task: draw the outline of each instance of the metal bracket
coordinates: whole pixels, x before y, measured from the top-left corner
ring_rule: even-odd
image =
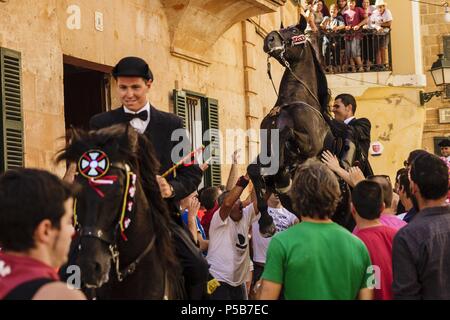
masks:
[[[427,93],[423,91],[420,91],[420,102],[421,106],[422,106],[426,105],[424,104],[430,101],[434,96],[439,97],[443,95],[443,91],[439,91],[429,92]]]

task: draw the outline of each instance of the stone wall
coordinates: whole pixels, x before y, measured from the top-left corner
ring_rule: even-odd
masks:
[[[63,70],[62,56],[63,52],[59,39],[60,35],[58,21],[58,12],[56,6],[59,1],[50,0],[48,1],[10,1],[6,3],[0,3],[0,19],[1,23],[0,46],[21,52],[22,58],[22,88],[24,122],[25,162],[28,167],[54,168],[53,159],[55,152],[64,145],[64,139],[56,139],[65,136],[63,107],[64,103],[63,94],[63,84],[62,80]]]
[[[439,53],[443,53],[443,36],[450,36],[450,23],[445,22],[444,17],[444,8],[420,3],[422,41],[423,49],[423,63],[425,71],[428,71],[436,60]],[[450,123],[444,124],[439,124],[439,108],[450,108],[450,101],[435,97],[430,102],[426,103],[426,120],[424,128],[423,143],[423,147],[430,152],[434,152],[434,137],[450,136]],[[434,82],[431,76],[430,72],[426,72],[427,78],[427,85],[423,90],[428,92],[440,90],[434,86]],[[434,3],[440,3],[440,1],[430,1]]]
[[[155,76],[155,80],[149,95],[150,102],[162,110],[173,112],[172,89],[184,89],[194,91],[219,100],[220,127],[224,129],[248,129],[245,77],[243,28],[245,24],[237,23],[232,26],[202,54],[207,66],[171,55],[171,34],[164,5],[169,1],[127,0],[104,1],[72,0],[47,0],[38,2],[30,1],[0,3],[0,18],[2,22],[0,36],[0,46],[22,52],[23,70],[23,95],[25,134],[25,166],[45,168],[63,174],[64,166],[57,166],[53,161],[55,153],[64,145],[65,125],[64,121],[63,54],[100,64],[112,66],[123,56],[132,55],[140,56],[147,60]],[[284,1],[253,0],[245,2],[246,9],[253,1],[256,7],[252,11],[264,11],[283,3]],[[269,92],[273,89],[267,78],[255,82],[254,92]],[[104,31],[97,31],[94,26],[95,11],[103,13]],[[270,20],[276,22],[269,29],[279,28],[280,12],[275,12]],[[262,37],[253,42],[255,55],[262,51]],[[118,106],[119,102],[113,89],[112,94],[112,106]],[[294,12],[290,20],[295,21],[296,11],[289,3],[286,10]],[[179,29],[176,36],[189,38],[189,33]],[[202,21],[193,15],[193,23],[201,25]],[[254,108],[258,109],[267,102],[258,101]],[[224,150],[223,156],[228,158],[233,150]],[[223,169],[224,181],[228,172],[228,164]],[[250,27],[249,32],[257,34]],[[269,106],[275,101],[272,97]],[[250,126],[256,126],[257,120]]]
[[[53,157],[65,140],[56,138],[64,137],[63,54],[105,65],[113,66],[122,56],[135,55],[145,58],[153,70],[155,80],[149,95],[150,101],[162,110],[173,112],[172,89],[184,89],[200,93],[219,100],[220,130],[257,128],[262,118],[274,105],[276,98],[272,85],[267,76],[267,57],[262,50],[264,34],[280,27],[281,21],[286,26],[294,24],[298,21],[298,9],[289,1],[275,13],[256,16],[233,25],[206,50],[198,62],[171,55],[172,40],[165,6],[168,1],[130,0],[101,1],[81,0],[43,0],[39,1],[11,1],[0,4],[0,46],[20,51],[23,59],[23,98],[24,106],[26,166],[50,169],[62,175],[65,169],[54,164]],[[418,93],[414,71],[413,58],[399,59],[405,48],[413,47],[410,36],[402,38],[401,34],[410,32],[411,17],[396,18],[393,46],[395,74],[357,74],[354,79],[334,76],[328,78],[334,96],[342,92],[351,93],[357,97],[359,106],[358,116],[368,117],[373,125],[372,140],[380,140],[386,145],[383,156],[371,159],[377,172],[393,174],[411,149],[419,147],[422,137],[423,110],[418,105]],[[400,12],[411,15],[411,4],[406,0],[400,0],[390,5],[395,15],[400,16]],[[272,72],[275,85],[277,89],[283,72],[278,62],[272,59]],[[74,6],[80,9],[80,29],[69,29]],[[97,31],[94,26],[94,11],[102,12],[104,21],[104,31]],[[243,157],[248,162],[248,149],[258,148],[258,138],[248,140]],[[221,156],[228,160],[233,150],[224,149]],[[225,182],[229,169],[229,165],[224,165],[222,173]],[[113,106],[118,106],[119,102],[113,90]],[[183,36],[182,30],[177,32],[177,37]],[[268,1],[264,0],[254,0],[260,4]],[[269,1],[276,4],[284,1]],[[244,164],[239,169],[244,172]]]

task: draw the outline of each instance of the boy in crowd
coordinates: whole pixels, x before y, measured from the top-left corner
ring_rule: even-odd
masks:
[[[359,230],[354,234],[363,241],[369,252],[372,263],[374,267],[375,282],[375,300],[392,300],[392,243],[397,230],[380,223],[380,215],[384,208],[382,188],[375,182],[366,180],[357,184],[352,193],[352,214]]]
[[[400,218],[395,215],[396,211],[396,205],[393,206],[393,194],[394,196],[392,185],[389,176],[385,175],[375,175],[367,177],[367,179],[375,182],[379,184],[382,190],[383,196],[384,205],[384,209],[380,216],[380,220],[383,225],[389,226],[397,230],[405,226],[406,222],[402,221]]]

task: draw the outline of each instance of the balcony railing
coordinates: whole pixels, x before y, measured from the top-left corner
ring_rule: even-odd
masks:
[[[392,60],[390,34],[390,29],[385,29],[378,31],[371,29],[363,29],[356,31],[346,31],[328,32],[322,31],[309,34],[310,38],[317,43],[323,63],[324,69],[327,74],[342,73],[369,72],[392,71]]]

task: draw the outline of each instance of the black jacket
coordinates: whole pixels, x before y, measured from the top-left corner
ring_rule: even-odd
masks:
[[[157,110],[157,109],[150,105],[150,122],[144,134],[149,138],[153,145],[158,159],[160,163],[160,174],[162,174],[173,166],[171,158],[172,149],[177,145],[178,141],[171,141],[172,132],[177,129],[183,129],[182,119],[173,114]],[[180,200],[187,196],[196,190],[202,179],[202,172],[198,165],[186,167],[182,165],[176,171],[176,177],[170,175],[167,179],[174,189],[175,195],[175,200]],[[90,119],[90,129],[95,130],[121,123],[126,123],[127,121],[123,107],[114,110],[95,115]],[[182,139],[188,139],[185,135]]]
[[[370,145],[370,140],[371,124],[369,120],[365,118],[360,118],[358,119],[354,118],[347,124],[350,126],[355,145],[356,145],[356,156],[355,160],[360,163],[360,167],[362,171],[366,177],[373,174],[373,172],[368,159],[368,152]]]

